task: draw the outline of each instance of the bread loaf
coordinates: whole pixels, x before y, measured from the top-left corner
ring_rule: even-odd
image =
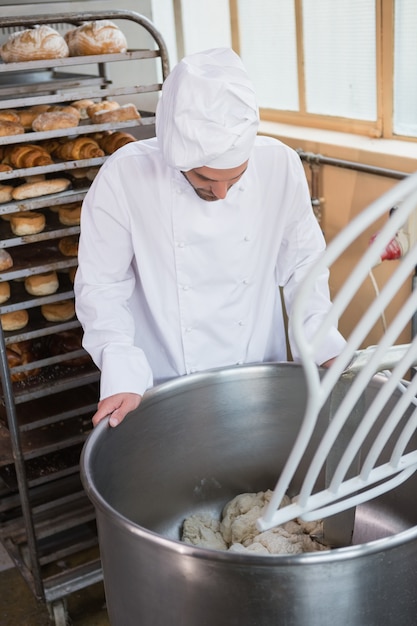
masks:
[[[10,297],[11,292],[10,289],[10,283],[6,281],[7,282],[0,282],[0,304],[2,304],[7,301]]]
[[[36,132],[76,127],[79,123],[79,117],[67,112],[61,111],[47,111],[38,115],[32,122],[32,130]]]
[[[4,120],[0,120],[0,136],[12,136],[25,133],[24,129],[21,123],[19,122]]]
[[[140,115],[135,105],[131,103],[128,103],[117,108],[113,110],[107,111],[99,111],[93,114],[91,118],[91,121],[96,124],[110,123],[117,122],[128,121],[136,119],[140,119]]]
[[[121,147],[128,143],[136,141],[135,137],[129,133],[120,131],[116,131],[103,136],[98,142],[100,146],[107,154],[111,154]]]
[[[46,222],[44,214],[34,211],[22,211],[11,215],[10,222],[11,229],[14,234],[18,236],[23,236],[36,234],[41,232],[44,230]]]
[[[9,165],[5,163],[0,163],[0,172],[8,172],[13,170],[12,166]]]
[[[24,128],[26,130],[32,130],[32,124],[35,118],[41,113],[45,112],[49,109],[49,105],[45,104],[46,105],[36,105],[22,109],[18,110],[18,114],[20,123]]]
[[[75,315],[75,306],[73,300],[67,300],[46,304],[41,306],[41,312],[47,321],[56,322],[62,321],[66,321],[72,319]]]
[[[70,56],[75,56],[105,54],[122,53],[126,52],[127,44],[126,37],[116,24],[108,20],[98,20],[85,23],[75,28],[68,31],[65,35],[65,39],[68,45]]]
[[[52,105],[48,108],[47,112],[56,112],[67,113],[76,117],[79,121],[81,117],[79,110],[77,108],[70,105]]]
[[[1,185],[0,183],[0,204],[5,203],[11,202],[13,199],[12,193],[14,189],[14,187],[10,185]]]
[[[70,180],[63,178],[57,178],[33,183],[25,183],[13,189],[12,194],[12,198],[15,200],[21,200],[65,191],[70,185]]]
[[[74,139],[70,139],[59,145],[54,152],[54,156],[64,160],[70,160],[89,159],[104,156],[104,151],[101,149],[96,141],[86,136],[82,136]]]
[[[8,251],[2,248],[0,250],[0,271],[4,271],[13,267],[13,261],[12,257]]]
[[[93,103],[87,107],[86,111],[89,118],[93,117],[95,113],[102,111],[109,111],[114,110],[120,107],[120,105],[118,102],[109,100],[105,100],[95,103]]]
[[[61,58],[69,56],[69,51],[68,46],[63,36],[59,34],[56,30],[46,25],[38,25],[33,28],[12,33],[6,41],[0,48],[0,56],[5,63],[16,62],[24,62],[36,60]]]
[[[55,293],[59,287],[59,282],[57,273],[53,271],[30,276],[26,278],[24,283],[26,291],[30,294],[36,296],[43,296]]]
[[[82,119],[88,119],[88,115],[87,111],[88,107],[94,104],[94,101],[91,99],[80,99],[82,100],[78,100],[71,103],[71,106],[75,108],[79,111],[80,117]]]
[[[27,310],[23,309],[22,310],[14,311],[7,313],[1,315],[1,323],[3,330],[8,332],[13,331],[19,330],[23,328],[27,325],[29,320],[29,316]]]

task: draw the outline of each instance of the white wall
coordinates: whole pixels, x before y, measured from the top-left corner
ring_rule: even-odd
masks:
[[[231,46],[230,17],[229,4],[228,0],[182,0],[183,36],[184,34],[184,52],[187,54],[215,47]]]
[[[171,67],[177,62],[177,48],[174,13],[174,4],[173,0],[149,0],[151,7],[151,19],[155,26],[161,34],[165,42],[168,49],[169,62]]]

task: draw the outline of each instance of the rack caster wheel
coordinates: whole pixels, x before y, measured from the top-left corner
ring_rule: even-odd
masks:
[[[56,626],[71,626],[71,621],[68,615],[66,603],[65,599],[60,599],[50,604],[48,607],[51,618]]]

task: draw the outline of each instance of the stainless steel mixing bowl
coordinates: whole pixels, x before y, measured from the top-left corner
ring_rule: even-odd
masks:
[[[82,453],[81,468],[83,484],[96,509],[108,611],[112,626],[335,626],[415,626],[417,620],[417,509],[415,505],[417,474],[397,489],[357,508],[353,545],[326,552],[287,556],[264,556],[223,552],[190,546],[180,541],[180,528],[185,517],[198,511],[219,515],[224,504],[237,494],[273,488],[298,431],[306,399],[303,370],[295,364],[284,363],[226,368],[177,379],[148,391],[139,408],[114,430],[103,422],[91,433]],[[376,376],[366,393],[368,404],[384,378]],[[328,407],[323,408],[316,434],[320,438],[328,417]],[[301,465],[293,486],[300,484],[307,465]]]

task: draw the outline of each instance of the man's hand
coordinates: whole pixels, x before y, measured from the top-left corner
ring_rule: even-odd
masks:
[[[142,396],[138,394],[130,393],[120,393],[101,400],[98,404],[98,409],[92,419],[93,425],[96,426],[103,419],[108,416],[110,416],[109,425],[113,427],[121,423],[125,416],[139,406]]]

